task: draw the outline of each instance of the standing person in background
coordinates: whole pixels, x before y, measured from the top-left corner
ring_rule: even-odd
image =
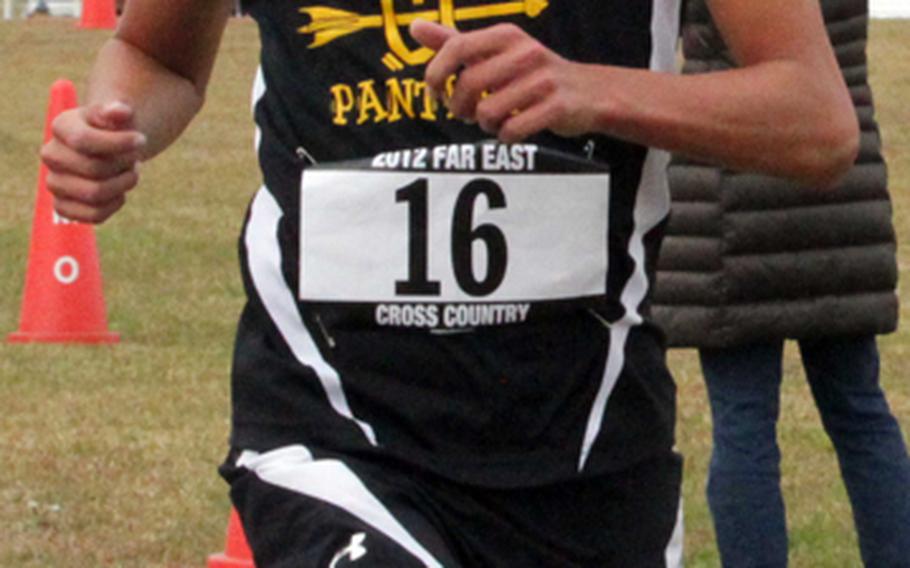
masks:
[[[780,488],[780,453],[776,439],[784,339],[797,339],[811,390],[826,430],[835,447],[851,503],[863,560],[870,567],[910,567],[910,461],[900,429],[880,387],[876,334],[894,331],[897,321],[895,243],[886,175],[866,72],[865,47],[868,21],[866,0],[825,0],[821,2],[828,29],[854,102],[862,130],[861,149],[853,169],[835,186],[826,191],[756,174],[741,174],[679,158],[670,168],[672,215],[659,261],[653,313],[672,346],[697,346],[712,410],[714,444],[706,492],[724,567],[786,567],[788,543],[784,505]],[[689,0],[683,30],[686,72],[722,71],[734,65],[703,0]]]
[[[259,566],[334,566],[355,558],[358,566],[534,567],[617,566],[647,568],[677,564],[679,551],[669,546],[678,520],[680,461],[674,447],[675,393],[658,334],[647,318],[649,282],[668,204],[665,149],[817,183],[832,183],[852,162],[859,136],[846,91],[813,0],[712,0],[720,22],[744,67],[740,71],[684,78],[673,73],[680,7],[676,0],[533,0],[501,3],[488,0],[344,3],[316,0],[246,0],[242,6],[259,24],[263,56],[255,87],[256,142],[264,180],[250,207],[239,249],[248,301],[238,328],[233,371],[232,450],[222,469]],[[117,34],[102,50],[91,77],[87,106],[59,115],[43,155],[58,212],[72,219],[101,222],[119,209],[137,180],[136,162],[156,155],[176,138],[200,107],[231,4],[228,0],[128,0]],[[799,123],[791,133],[768,128],[769,120]],[[699,102],[679,95],[694,88],[705,93]]]

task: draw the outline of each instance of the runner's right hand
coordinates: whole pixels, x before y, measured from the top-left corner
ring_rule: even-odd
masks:
[[[53,121],[51,138],[41,149],[40,156],[48,171],[46,182],[49,190],[55,197],[54,206],[59,214],[71,220],[90,223],[102,223],[124,205],[127,192],[136,186],[139,178],[138,167],[147,138],[135,128],[133,108],[122,102],[117,101],[104,104],[95,104],[64,111]]]

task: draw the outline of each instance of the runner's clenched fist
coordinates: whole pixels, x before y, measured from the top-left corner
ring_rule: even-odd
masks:
[[[133,109],[122,101],[105,104],[94,104],[62,112],[52,123],[52,137],[41,149],[41,159],[48,169],[47,186],[55,198],[55,208],[60,215],[72,220],[100,224],[122,207],[128,192],[138,183],[138,164],[147,138],[133,127]]]

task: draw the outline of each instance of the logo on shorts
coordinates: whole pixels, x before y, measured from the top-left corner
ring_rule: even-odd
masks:
[[[346,546],[336,553],[328,567],[331,568],[336,568],[339,566],[344,566],[361,558],[366,555],[367,550],[363,543],[366,538],[366,533],[360,532],[352,535],[350,542]],[[349,561],[342,564],[338,563],[346,559]]]
[[[310,17],[310,23],[299,28],[299,33],[313,35],[309,48],[317,48],[341,37],[368,29],[382,29],[389,52],[383,57],[383,63],[392,70],[400,70],[407,66],[422,65],[432,57],[433,51],[425,47],[411,48],[406,45],[401,29],[417,18],[435,21],[454,29],[459,21],[521,15],[535,18],[548,7],[548,0],[528,0],[506,1],[461,8],[455,7],[455,0],[439,0],[438,8],[396,13],[395,0],[379,0],[381,8],[380,14],[362,14],[327,6],[304,7],[299,10]],[[416,6],[421,6],[426,0],[410,0]]]

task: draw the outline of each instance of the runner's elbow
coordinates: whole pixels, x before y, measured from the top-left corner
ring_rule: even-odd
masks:
[[[859,153],[860,137],[858,122],[851,106],[850,112],[840,118],[825,120],[815,128],[809,142],[802,144],[802,148],[795,160],[799,173],[797,177],[802,181],[821,190],[831,189],[854,164]]]

